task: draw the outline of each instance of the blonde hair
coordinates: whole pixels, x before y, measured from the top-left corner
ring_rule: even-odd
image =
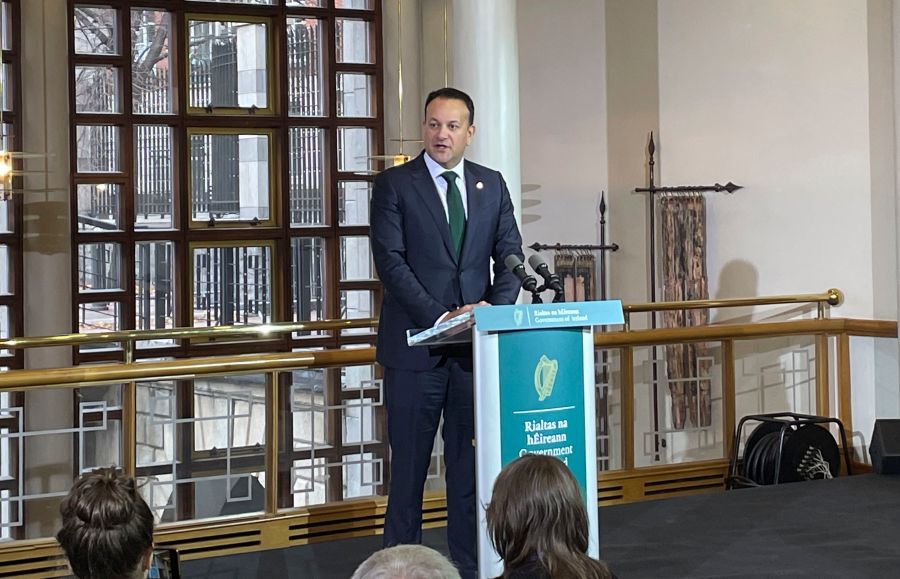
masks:
[[[552,578],[606,579],[612,576],[603,563],[591,558],[586,554],[589,538],[587,513],[578,484],[568,468],[557,458],[539,455],[525,455],[508,464],[495,480],[491,501],[486,510],[487,528],[493,546],[504,562],[504,577],[512,570],[537,560]]]

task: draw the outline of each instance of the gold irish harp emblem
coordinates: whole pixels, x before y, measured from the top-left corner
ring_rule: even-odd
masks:
[[[539,401],[543,401],[552,394],[553,389],[558,368],[558,361],[550,359],[546,355],[542,355],[535,368],[534,373],[534,384],[538,397]]]

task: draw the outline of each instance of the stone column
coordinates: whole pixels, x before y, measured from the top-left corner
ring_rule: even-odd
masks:
[[[48,153],[48,158],[27,159],[26,169],[44,173],[26,177],[24,183],[26,189],[49,189],[48,192],[24,193],[24,334],[31,336],[66,334],[72,331],[70,284],[71,277],[69,203],[69,98],[68,81],[71,75],[68,62],[68,44],[59,40],[69,37],[66,0],[30,0],[18,3],[22,18],[22,113],[23,147],[25,151]],[[26,440],[23,461],[26,494],[65,492],[71,485],[73,472],[72,435],[35,436]],[[71,427],[73,419],[72,390],[29,391],[25,400],[24,428],[28,431]],[[57,529],[59,497],[28,501],[24,512],[27,538],[51,536]],[[42,368],[71,365],[70,349],[66,348],[44,348],[25,351],[26,368]]]
[[[519,126],[519,75],[516,9],[515,0],[453,0],[449,34],[452,55],[450,85],[468,93],[474,99],[476,135],[466,154],[466,158],[502,172],[509,188],[517,219],[521,223],[520,131]]]

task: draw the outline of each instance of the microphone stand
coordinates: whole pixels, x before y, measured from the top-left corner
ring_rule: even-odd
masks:
[[[553,303],[563,303],[565,302],[565,298],[564,291],[560,289],[556,289],[558,290],[554,290],[554,294]]]

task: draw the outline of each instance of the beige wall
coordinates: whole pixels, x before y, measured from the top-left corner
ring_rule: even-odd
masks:
[[[731,180],[747,187],[733,196],[711,195],[708,206],[709,274],[711,294],[717,297],[823,291],[830,286],[844,289],[848,298],[840,316],[872,317],[874,310],[873,293],[872,204],[866,0],[730,0],[660,0],[660,129],[663,184],[706,183]]]
[[[650,132],[654,133],[659,145],[658,11],[656,0],[606,0],[606,27],[608,118],[610,217],[611,239],[622,247],[610,257],[610,294],[628,303],[647,302],[650,296],[648,234],[648,202],[646,196],[633,193],[634,188],[648,185],[647,152]],[[645,320],[635,320],[635,327],[641,327]]]
[[[601,191],[608,189],[607,150],[607,108],[604,31],[605,21],[603,3],[590,0],[570,0],[562,3],[537,0],[519,0],[517,7],[519,54],[520,143],[523,191],[522,196],[522,227],[525,244],[550,243],[593,244],[599,241],[598,208]],[[544,256],[552,263],[551,253],[545,251]]]

